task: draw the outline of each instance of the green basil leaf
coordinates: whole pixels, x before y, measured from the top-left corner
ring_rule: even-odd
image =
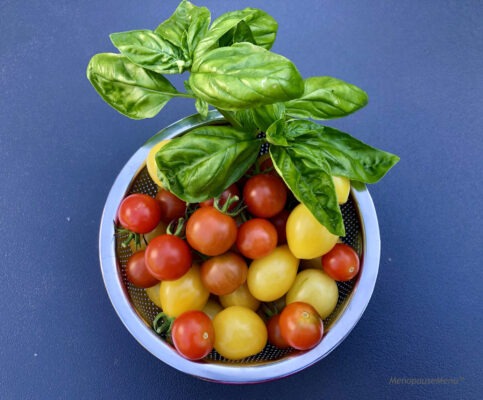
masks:
[[[166,78],[154,72],[145,69],[133,63],[129,59],[122,55],[110,53],[101,53],[92,57],[87,68],[87,77],[101,97],[110,105],[118,111],[127,116],[134,119],[150,118],[155,116],[171,98],[180,95]]]
[[[312,77],[305,80],[305,89],[303,94],[300,98],[292,100],[286,103],[287,113],[292,116],[304,118],[310,118],[318,120],[323,120],[337,118],[346,116],[358,110],[366,105],[368,101],[368,96],[362,89],[338,79],[330,77]]]
[[[284,117],[285,108],[283,103],[276,103],[272,104],[264,105],[255,108],[245,109],[233,112],[235,119],[240,122],[240,126],[243,126],[254,131],[259,131],[266,132],[274,122]]]
[[[205,118],[207,117],[209,109],[209,106],[207,102],[203,100],[198,98],[197,100],[196,98],[195,105],[196,109],[201,116]]]
[[[352,180],[368,183],[376,183],[399,161],[399,157],[395,155],[375,148],[368,145],[346,133],[340,131],[334,128],[319,125],[309,121],[296,120],[288,122],[286,130],[287,140],[292,144],[303,142],[315,156],[325,158],[328,162],[331,168],[333,175],[346,177]]]
[[[180,137],[173,139],[159,150],[156,156],[159,176],[165,187],[179,197],[188,202],[200,202],[218,196],[230,185],[238,180],[255,161],[261,146],[261,140],[256,138],[256,135],[227,126],[207,126],[195,129]]]
[[[318,221],[328,229],[331,233],[341,236],[345,236],[345,230],[341,211],[338,203],[329,163],[326,160],[311,152],[311,149],[303,145],[303,143],[294,143],[291,147],[270,146],[270,153],[275,168],[293,193],[295,197],[307,207]]]
[[[235,43],[244,42],[248,42],[254,44],[256,44],[254,37],[249,26],[246,22],[242,20],[233,28],[227,32],[220,38],[218,43],[219,47],[224,47],[233,45]]]
[[[286,128],[286,123],[285,119],[279,119],[271,124],[266,131],[266,137],[268,142],[274,145],[279,146],[283,146],[285,147],[289,145],[285,132]]]
[[[293,63],[286,58],[249,43],[237,43],[230,47],[224,47],[213,50],[206,54],[202,62],[197,68],[193,67],[189,82],[194,93],[199,97],[218,108],[235,111],[240,109],[257,107],[261,105],[282,102],[300,96],[303,91],[303,80]]]
[[[220,46],[219,42],[222,37],[237,27],[240,22],[244,21],[248,26],[255,42],[255,44],[268,50],[272,47],[277,33],[278,25],[274,18],[265,12],[261,10],[253,8],[246,8],[246,9],[226,13],[217,18],[212,24],[208,32],[200,41],[195,51],[194,55],[195,61],[201,62],[202,55]]]
[[[125,32],[115,33],[110,35],[111,41],[121,53],[134,63],[142,67],[156,72],[162,74],[172,74],[181,73],[185,70],[190,67],[191,61],[183,59],[183,55],[180,49],[150,30],[138,30]]]
[[[187,60],[191,60],[195,49],[198,45],[199,41],[205,36],[208,30],[211,19],[211,12],[205,7],[198,7],[194,5],[189,1],[183,0],[178,6],[172,16],[158,26],[155,31],[159,35],[170,42],[174,45],[183,50]]]

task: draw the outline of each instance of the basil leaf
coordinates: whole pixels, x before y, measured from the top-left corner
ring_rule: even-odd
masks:
[[[205,7],[198,7],[194,5],[189,1],[183,0],[174,12],[172,16],[158,26],[155,31],[159,35],[170,42],[174,45],[183,50],[187,60],[191,60],[195,49],[198,45],[199,41],[204,37],[208,30],[211,19],[211,12]]]
[[[209,104],[205,101],[201,99],[197,98],[199,99],[196,99],[195,104],[196,109],[201,116],[205,118],[207,117],[209,108]]]
[[[205,55],[203,62],[197,68],[193,67],[189,82],[194,93],[199,97],[218,108],[234,111],[245,108],[251,108],[266,104],[281,102],[300,96],[303,91],[303,81],[297,69],[291,61],[281,56],[249,43],[237,43],[232,46],[215,49]]]
[[[266,131],[266,138],[268,142],[274,145],[279,146],[285,146],[283,147],[289,146],[288,140],[287,140],[285,132],[286,128],[286,121],[283,119],[279,119],[271,124]]]
[[[375,148],[368,145],[346,133],[330,127],[324,126],[308,121],[295,120],[288,122],[286,131],[287,139],[291,144],[303,142],[315,156],[327,159],[332,171],[333,175],[346,177],[352,180],[368,183],[377,183],[400,159],[395,155]]]
[[[272,123],[284,117],[285,108],[282,102],[273,104],[263,105],[255,108],[245,109],[234,112],[235,119],[240,122],[240,125],[256,131],[258,130],[263,132],[267,131]]]
[[[255,161],[261,146],[261,140],[256,138],[254,134],[243,131],[227,126],[208,126],[195,129],[180,137],[173,139],[159,150],[156,156],[159,176],[165,187],[179,197],[188,202],[200,202],[218,196],[230,185],[238,180]]]
[[[250,8],[226,13],[217,18],[212,24],[208,32],[200,41],[194,53],[195,62],[200,59],[204,54],[220,46],[219,40],[234,29],[243,21],[248,25],[255,44],[268,50],[271,48],[275,40],[278,27],[277,22],[268,14],[260,9]],[[247,38],[242,37],[243,41]]]
[[[331,233],[341,236],[345,236],[345,230],[342,216],[335,191],[330,166],[328,162],[317,154],[313,153],[310,148],[303,145],[303,143],[294,143],[291,147],[270,146],[270,154],[276,169],[297,199],[305,205],[319,222],[327,228]]]
[[[248,42],[254,44],[256,44],[255,40],[249,26],[246,22],[242,20],[233,28],[227,32],[220,38],[218,43],[219,47],[231,46],[235,43],[244,42]]]
[[[145,69],[133,63],[129,59],[122,55],[110,53],[101,53],[92,57],[87,68],[87,77],[101,97],[110,105],[122,114],[134,119],[150,118],[156,115],[172,97],[179,95],[177,91],[165,77]]]
[[[181,73],[190,66],[191,61],[183,59],[183,54],[177,47],[150,30],[138,30],[118,33],[114,33],[110,35],[111,40],[115,47],[132,62],[144,68],[163,74],[172,74]]]
[[[368,101],[368,96],[362,89],[338,79],[330,77],[312,77],[305,80],[305,89],[303,94],[300,98],[292,100],[286,103],[287,113],[292,116],[304,118],[310,118],[318,120],[323,120],[337,118],[346,116],[358,110],[366,105]]]

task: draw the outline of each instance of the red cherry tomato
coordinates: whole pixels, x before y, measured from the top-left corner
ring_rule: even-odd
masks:
[[[248,269],[246,262],[241,256],[231,252],[227,252],[227,253],[210,258],[203,263],[201,267],[201,279],[205,287],[212,293],[216,295],[226,295],[233,292],[245,282],[247,277]]]
[[[271,253],[277,245],[277,232],[272,223],[265,219],[259,218],[254,218],[243,223],[239,228],[236,243],[238,249],[243,256],[252,259],[257,259],[265,256]]]
[[[267,218],[273,217],[281,211],[285,205],[287,197],[287,189],[284,182],[280,177],[270,174],[259,174],[250,178],[246,183],[243,190],[243,198],[249,212],[256,217]]]
[[[323,325],[323,321],[315,309],[309,304],[301,302],[295,302],[287,305],[281,312],[279,322],[281,335],[291,347],[300,350],[307,350],[316,346],[322,339],[324,330]]]
[[[190,360],[198,360],[204,358],[212,351],[215,337],[215,333],[212,322],[209,316],[202,311],[192,310],[183,313],[176,318],[172,327],[171,336],[176,350],[184,357]]]
[[[268,340],[271,344],[280,349],[285,349],[291,346],[287,342],[281,335],[280,325],[279,324],[280,314],[275,314],[268,320],[267,325],[268,336]]]
[[[146,194],[134,193],[124,198],[119,207],[118,214],[119,221],[122,226],[132,232],[142,234],[150,232],[159,224],[161,217],[161,209],[159,203],[153,198]]]
[[[234,218],[219,211],[213,207],[209,206],[199,208],[191,215],[186,224],[186,234],[187,240],[191,247],[205,255],[212,256],[220,255],[229,250],[236,240],[237,232],[237,225]]]
[[[185,274],[190,268],[192,264],[192,254],[190,248],[184,240],[176,236],[167,234],[163,234],[152,239],[145,251],[145,261],[147,269],[153,276],[159,280],[176,280]]]
[[[137,287],[146,288],[151,287],[157,284],[160,281],[153,276],[148,270],[145,263],[145,251],[141,250],[131,255],[128,260],[126,266],[126,274],[127,278],[131,283]]]
[[[287,220],[290,214],[290,211],[284,209],[269,220],[274,226],[276,228],[278,240],[277,244],[280,245],[287,243],[286,232],[286,226]]]
[[[237,196],[239,200],[232,203],[228,209],[229,212],[234,210],[237,206],[241,200],[240,197],[240,192],[237,185],[236,184],[232,184],[225,191],[224,190],[220,196],[220,201],[219,203],[220,207],[224,206],[228,198],[228,197],[232,198],[235,196]],[[202,207],[213,206],[214,204],[214,199],[210,199],[200,203],[201,208]]]
[[[186,203],[170,192],[164,189],[160,189],[156,195],[156,199],[159,203],[161,208],[161,220],[168,224],[172,221],[184,217],[186,212]]]
[[[337,243],[329,252],[322,256],[321,262],[323,270],[333,279],[337,281],[348,281],[354,278],[359,273],[360,263],[359,257],[355,250],[349,245],[341,243]]]

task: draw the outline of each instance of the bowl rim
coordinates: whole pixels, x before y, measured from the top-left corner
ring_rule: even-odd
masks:
[[[350,298],[343,312],[331,326],[321,342],[311,350],[303,352],[297,352],[282,359],[268,362],[246,365],[187,360],[178,354],[174,348],[162,340],[140,316],[131,303],[121,275],[120,267],[116,256],[115,229],[114,223],[119,203],[131,186],[133,180],[144,166],[145,160],[151,148],[161,140],[172,138],[192,128],[224,121],[223,116],[216,111],[210,111],[205,119],[198,114],[181,119],[158,132],[133,154],[117,176],[109,192],[102,214],[99,233],[99,252],[101,272],[108,296],[118,316],[132,336],[147,350],[163,362],[183,372],[205,380],[223,383],[255,383],[278,379],[294,374],[308,367],[324,358],[338,346],[352,330],[360,319],[370,300],[374,289],[378,273],[380,258],[380,236],[378,222],[374,204],[365,184],[351,185],[351,195],[359,212],[363,241],[361,271],[360,277],[354,287]]]

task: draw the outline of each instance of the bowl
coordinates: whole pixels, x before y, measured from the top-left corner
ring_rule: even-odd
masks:
[[[160,141],[181,135],[196,127],[212,124],[227,124],[217,111],[211,111],[206,118],[196,115],[185,118],[165,128],[151,138],[130,158],[117,177],[108,195],[103,212],[100,227],[99,248],[101,271],[106,289],[111,302],[120,319],[131,334],[141,345],[161,361],[185,373],[210,381],[235,384],[254,383],[278,379],[298,372],[323,359],[343,341],[359,321],[371,298],[377,278],[380,258],[380,236],[376,212],[370,195],[365,185],[353,183],[348,202],[341,206],[347,235],[341,239],[353,247],[358,253],[361,261],[359,274],[350,282],[337,282],[339,293],[338,303],[332,314],[324,320],[325,331],[323,340],[313,349],[306,351],[299,351],[292,349],[279,350],[269,343],[261,353],[242,360],[234,361],[224,359],[214,350],[202,361],[191,361],[180,356],[171,344],[154,332],[151,323],[160,310],[156,305],[151,302],[143,289],[135,287],[127,280],[125,270],[127,260],[132,253],[130,248],[120,246],[123,238],[116,234],[117,209],[124,196],[133,193],[144,193],[154,196],[157,191],[157,186],[151,179],[146,169],[145,160],[151,148]]]

